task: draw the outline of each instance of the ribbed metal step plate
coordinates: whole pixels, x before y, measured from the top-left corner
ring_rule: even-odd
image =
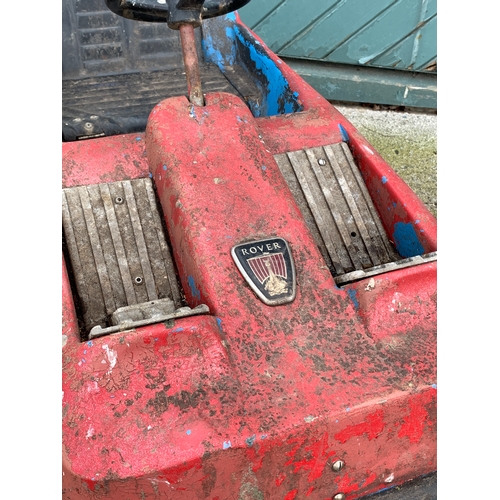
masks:
[[[166,240],[157,206],[151,179],[147,178],[62,189],[62,215],[64,235],[86,332],[98,325],[105,327],[110,324],[111,315],[119,308],[166,298],[172,299],[176,308],[181,306],[181,297],[174,266]]]
[[[288,184],[326,262],[335,277],[356,271],[369,269],[401,259],[388,239],[375,207],[349,149],[345,142],[322,147],[307,149],[275,155],[275,159]]]

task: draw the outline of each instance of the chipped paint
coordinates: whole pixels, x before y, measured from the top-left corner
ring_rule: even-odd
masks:
[[[196,286],[193,276],[188,276],[188,284],[191,291],[192,297],[198,300],[202,299],[201,298],[201,294],[197,287]]]
[[[116,364],[117,360],[117,353],[116,351],[109,348],[107,344],[104,344],[101,348],[105,350],[109,366],[107,373],[109,375],[112,371]]]

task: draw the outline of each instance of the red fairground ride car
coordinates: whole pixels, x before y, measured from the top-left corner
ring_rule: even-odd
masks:
[[[62,261],[63,305],[63,499],[210,499],[351,500],[434,474],[436,470],[436,220],[426,207],[348,120],[275,55],[242,22],[235,11],[249,0],[64,0],[63,5],[63,257]]]

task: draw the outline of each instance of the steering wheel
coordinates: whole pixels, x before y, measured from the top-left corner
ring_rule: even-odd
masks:
[[[195,27],[200,26],[203,19],[220,16],[240,8],[247,4],[251,0],[105,0],[106,5],[112,12],[128,19],[151,22],[166,22],[171,29],[178,29],[181,25],[189,24]]]

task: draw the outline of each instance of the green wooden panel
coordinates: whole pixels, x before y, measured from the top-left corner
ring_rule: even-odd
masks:
[[[375,17],[381,12],[393,4],[397,0],[372,0],[368,2],[364,0],[343,0],[337,4],[306,31],[301,33],[288,43],[282,53],[284,56],[321,60],[327,57],[333,50],[346,43]]]
[[[423,2],[419,0],[407,0],[398,2],[382,12],[365,27],[351,36],[348,43],[344,43],[326,56],[324,60],[349,64],[360,64],[374,66],[380,66],[377,62],[377,58],[389,52],[409,36],[414,36],[414,32],[421,23]],[[410,67],[412,63],[411,59],[404,62],[406,68]]]
[[[262,2],[258,0],[251,0],[250,4],[254,3],[258,3],[258,6],[252,5],[250,8],[249,4],[243,8],[238,11],[241,16],[242,12],[245,17],[244,23],[249,27],[258,25],[260,21],[264,19],[285,1],[283,0],[267,0]]]
[[[244,23],[263,39],[270,49],[281,57],[307,81],[327,99],[337,101],[360,102],[430,108],[437,108],[437,0],[253,0],[238,11]]]
[[[284,0],[277,7],[258,23],[249,27],[261,36],[271,50],[277,53],[282,53],[282,48],[287,45],[292,41],[303,31],[323,16],[328,14],[338,3],[341,3],[346,0],[316,0],[312,9],[310,0]]]
[[[271,50],[282,56],[338,63],[406,70],[428,71],[429,64],[437,62],[436,35],[437,13],[437,0],[317,0],[313,2],[309,0],[253,0],[239,11],[242,20],[264,40]]]

